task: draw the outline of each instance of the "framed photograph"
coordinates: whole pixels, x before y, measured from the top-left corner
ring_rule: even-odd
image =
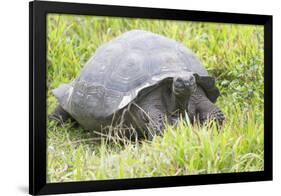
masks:
[[[85,4],[57,2],[34,1],[29,3],[30,15],[30,174],[29,180],[30,194],[51,194],[180,186],[272,180],[272,16],[262,15],[181,10]]]

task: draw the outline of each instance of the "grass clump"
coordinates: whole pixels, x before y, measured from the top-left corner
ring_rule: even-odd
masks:
[[[263,83],[263,26],[191,22],[119,18],[109,17],[74,16],[49,14],[47,22],[48,47],[47,54],[47,97],[48,115],[54,110],[57,102],[51,91],[63,83],[68,83],[77,77],[86,62],[100,45],[127,31],[134,29],[141,29],[163,35],[182,43],[193,51],[210,74],[216,78],[218,88],[222,91],[217,103],[227,118],[223,127],[219,130],[214,126],[207,125],[201,126],[191,126],[186,119],[182,119],[176,127],[167,125],[162,137],[157,136],[151,141],[137,141],[97,134],[94,130],[86,131],[70,122],[60,127],[55,122],[47,120],[47,182],[59,182],[112,179],[146,177],[221,173],[255,171],[263,171],[264,163],[263,159],[264,151],[263,96],[264,92]]]
[[[97,180],[127,178],[165,176],[184,175],[249,171],[256,171],[263,170],[263,128],[262,124],[258,123],[258,118],[254,111],[249,111],[244,115],[246,111],[239,109],[235,109],[232,114],[238,119],[249,122],[246,124],[242,124],[237,120],[231,120],[226,123],[223,128],[219,130],[214,126],[207,125],[201,126],[192,126],[182,119],[176,128],[168,125],[165,130],[164,135],[155,137],[152,141],[139,141],[137,142],[125,139],[121,142],[116,140],[108,143],[106,137],[97,137],[91,132],[75,129],[71,125],[58,129],[53,123],[53,129],[49,137],[52,139],[48,146],[48,174],[49,180],[54,182],[61,181],[72,181]],[[53,138],[57,138],[56,142]]]

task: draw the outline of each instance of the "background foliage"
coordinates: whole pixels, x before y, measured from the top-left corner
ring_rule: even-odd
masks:
[[[50,14],[48,18],[48,34],[47,81],[48,93],[47,102],[49,114],[53,111],[57,103],[51,91],[63,83],[68,83],[78,76],[81,69],[97,48],[102,44],[131,29],[141,29],[163,35],[182,43],[196,54],[209,73],[216,78],[221,95],[217,103],[227,117],[224,127],[219,131],[214,127],[205,126],[192,128],[184,118],[177,128],[167,125],[164,137],[157,137],[152,141],[129,141],[121,138],[97,137],[94,131],[85,131],[80,127],[75,126],[69,122],[62,127],[51,121],[48,121],[48,143],[47,172],[48,182],[77,181],[119,178],[161,176],[254,171],[263,170],[263,97],[264,93],[263,84],[263,26],[191,22],[170,21],[164,20],[124,19],[109,17],[103,17],[56,15]]]

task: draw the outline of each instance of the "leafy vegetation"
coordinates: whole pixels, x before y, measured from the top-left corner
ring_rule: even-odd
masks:
[[[124,19],[109,17],[75,16],[49,14],[47,28],[48,34],[47,81],[48,93],[47,102],[49,115],[58,103],[50,91],[63,83],[68,83],[78,76],[82,67],[100,45],[131,29],[140,29],[163,35],[182,43],[196,54],[209,73],[216,78],[221,95],[217,103],[225,114],[227,120],[220,131],[214,126],[207,125],[201,126],[191,126],[186,119],[182,119],[177,127],[167,126],[163,136],[154,138],[153,141],[131,141],[124,138],[110,138],[106,136],[97,135],[94,131],[86,131],[70,122],[61,127],[52,121],[48,121],[47,130],[48,141],[47,154],[47,182],[58,182],[75,181],[162,176],[255,171],[263,170],[264,165],[263,158],[264,151],[263,146],[263,96],[264,92],[263,85],[263,26],[175,21],[136,19]]]

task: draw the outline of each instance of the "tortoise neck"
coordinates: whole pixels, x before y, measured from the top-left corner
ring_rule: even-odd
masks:
[[[184,112],[182,111],[186,110],[187,104],[189,102],[190,98],[190,94],[189,94],[185,92],[178,94],[172,93],[173,99],[174,99],[175,107],[176,108],[180,110],[180,112]]]

